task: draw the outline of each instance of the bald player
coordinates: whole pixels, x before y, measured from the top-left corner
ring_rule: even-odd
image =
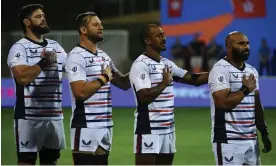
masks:
[[[217,165],[241,165],[246,164],[255,165],[260,164],[260,160],[257,133],[257,128],[260,132],[264,146],[263,152],[268,153],[271,149],[271,143],[268,132],[263,113],[263,108],[260,100],[259,91],[258,74],[255,68],[245,62],[248,58],[250,54],[249,40],[243,33],[234,31],[230,33],[226,38],[225,42],[227,51],[227,56],[216,63],[211,70],[208,81],[211,94],[211,108],[212,130],[212,145]]]

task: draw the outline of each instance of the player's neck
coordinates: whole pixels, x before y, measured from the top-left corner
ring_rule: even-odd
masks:
[[[85,39],[81,40],[83,39],[81,39],[79,44],[87,49],[92,52],[95,53],[97,52],[97,45],[89,40]]]
[[[25,34],[25,36],[36,42],[41,43],[43,42],[43,35],[39,35],[32,32],[28,30],[27,31]]]
[[[160,61],[161,59],[160,52],[158,52],[149,47],[147,47],[146,50],[146,55],[152,59],[157,60],[155,61]]]
[[[239,61],[235,60],[234,59],[229,57],[228,55],[226,58],[226,59],[239,68],[242,68],[244,64],[243,61]]]

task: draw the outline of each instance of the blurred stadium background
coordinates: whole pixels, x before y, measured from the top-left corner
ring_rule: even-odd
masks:
[[[162,56],[171,59],[181,67],[193,71],[209,71],[214,63],[225,55],[224,42],[225,36],[232,31],[242,31],[247,35],[250,41],[251,53],[248,63],[260,70],[261,58],[258,51],[262,48],[262,40],[266,40],[270,52],[268,62],[270,71],[265,70],[259,79],[261,96],[273,145],[276,143],[276,58],[275,52],[276,23],[275,0],[173,0],[98,0],[66,1],[62,0],[56,1],[20,0],[10,5],[11,1],[2,0],[1,55],[1,129],[1,157],[3,165],[16,164],[15,140],[13,134],[13,108],[15,101],[15,93],[9,70],[6,62],[9,49],[14,42],[23,36],[17,17],[19,9],[24,5],[31,3],[40,3],[44,5],[48,23],[52,30],[46,37],[58,41],[68,53],[78,42],[78,34],[75,28],[74,20],[79,13],[90,11],[95,11],[101,18],[104,28],[105,39],[98,46],[110,55],[117,67],[124,73],[128,72],[133,61],[144,51],[139,39],[140,28],[147,23],[156,23],[161,25],[167,36],[167,51],[163,52]],[[209,92],[207,85],[198,87],[176,84],[175,95],[177,142],[177,151],[174,164],[204,165],[215,164],[211,146],[210,134],[211,124],[209,107],[210,103]],[[114,134],[113,147],[110,158],[110,165],[134,164],[133,143],[134,98],[131,90],[125,91],[112,87],[112,97],[114,109]],[[71,113],[68,83],[65,76],[63,83],[63,102],[65,117],[65,126],[67,142],[67,149],[63,151],[59,164],[71,165],[72,161],[70,148],[69,123]],[[268,154],[262,154],[262,164],[267,165],[276,165],[276,153],[275,149]]]

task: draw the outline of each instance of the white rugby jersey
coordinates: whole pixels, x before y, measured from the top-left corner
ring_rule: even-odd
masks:
[[[11,48],[8,55],[7,63],[10,68],[19,65],[25,65],[32,66],[38,63],[41,59],[41,53],[44,48],[51,49],[55,51],[57,55],[57,63],[45,67],[34,81],[25,86],[20,86],[14,78],[14,83],[16,91],[16,100],[14,118],[17,119],[25,119],[54,120],[63,119],[62,102],[62,69],[65,64],[66,59],[67,55],[63,48],[57,42],[52,40],[46,39],[41,43],[36,42],[32,40],[27,37],[25,37],[15,43]]]
[[[215,106],[214,100],[212,96],[212,93],[219,90],[230,88],[231,92],[238,91],[242,86],[242,79],[243,75],[249,76],[252,72],[256,79],[256,90],[260,89],[259,88],[258,79],[258,74],[255,68],[248,64],[244,62],[244,68],[240,69],[236,67],[229,62],[225,59],[220,59],[213,67],[209,75],[209,79],[208,84],[210,88],[211,100],[211,108],[212,130],[212,142],[229,143],[241,143],[252,140],[256,140],[257,133],[256,129],[255,120],[255,104],[254,91],[249,94],[250,95],[245,96],[241,103],[237,105],[234,109],[230,110],[220,110],[217,108]]]
[[[188,72],[178,67],[171,61],[165,58],[161,58],[159,62],[152,59],[142,54],[135,61],[132,65],[130,72],[130,81],[134,94],[136,100],[136,104],[137,108],[135,112],[135,134],[162,134],[171,133],[175,131],[174,118],[174,92],[173,83],[165,88],[161,94],[151,103],[148,105],[144,105],[139,102],[136,93],[142,89],[154,87],[158,85],[163,79],[163,70],[167,64],[172,72],[173,77],[179,77],[181,78]]]
[[[71,128],[78,128],[76,127],[85,128],[108,128],[113,127],[112,114],[112,105],[111,96],[110,81],[107,84],[103,86],[93,95],[85,101],[77,101],[74,97],[71,90],[72,107]],[[114,73],[118,71],[114,65],[110,57],[106,53],[99,49],[97,49],[97,53],[95,54],[83,47],[79,45],[69,53],[65,68],[70,83],[73,82],[83,80],[88,82],[93,81],[100,77],[102,73],[102,64],[109,65]]]

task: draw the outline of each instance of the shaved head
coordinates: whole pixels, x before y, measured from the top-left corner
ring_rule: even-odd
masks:
[[[233,31],[228,34],[225,40],[225,44],[227,52],[227,56],[231,56],[232,59],[239,61],[246,61],[248,58],[250,53],[249,42],[249,41],[245,34],[241,32],[237,31]]]
[[[231,45],[235,37],[234,36],[240,35],[245,36],[242,32],[236,31],[232,31],[234,32],[230,32],[227,36],[225,42],[226,49],[229,44]]]

